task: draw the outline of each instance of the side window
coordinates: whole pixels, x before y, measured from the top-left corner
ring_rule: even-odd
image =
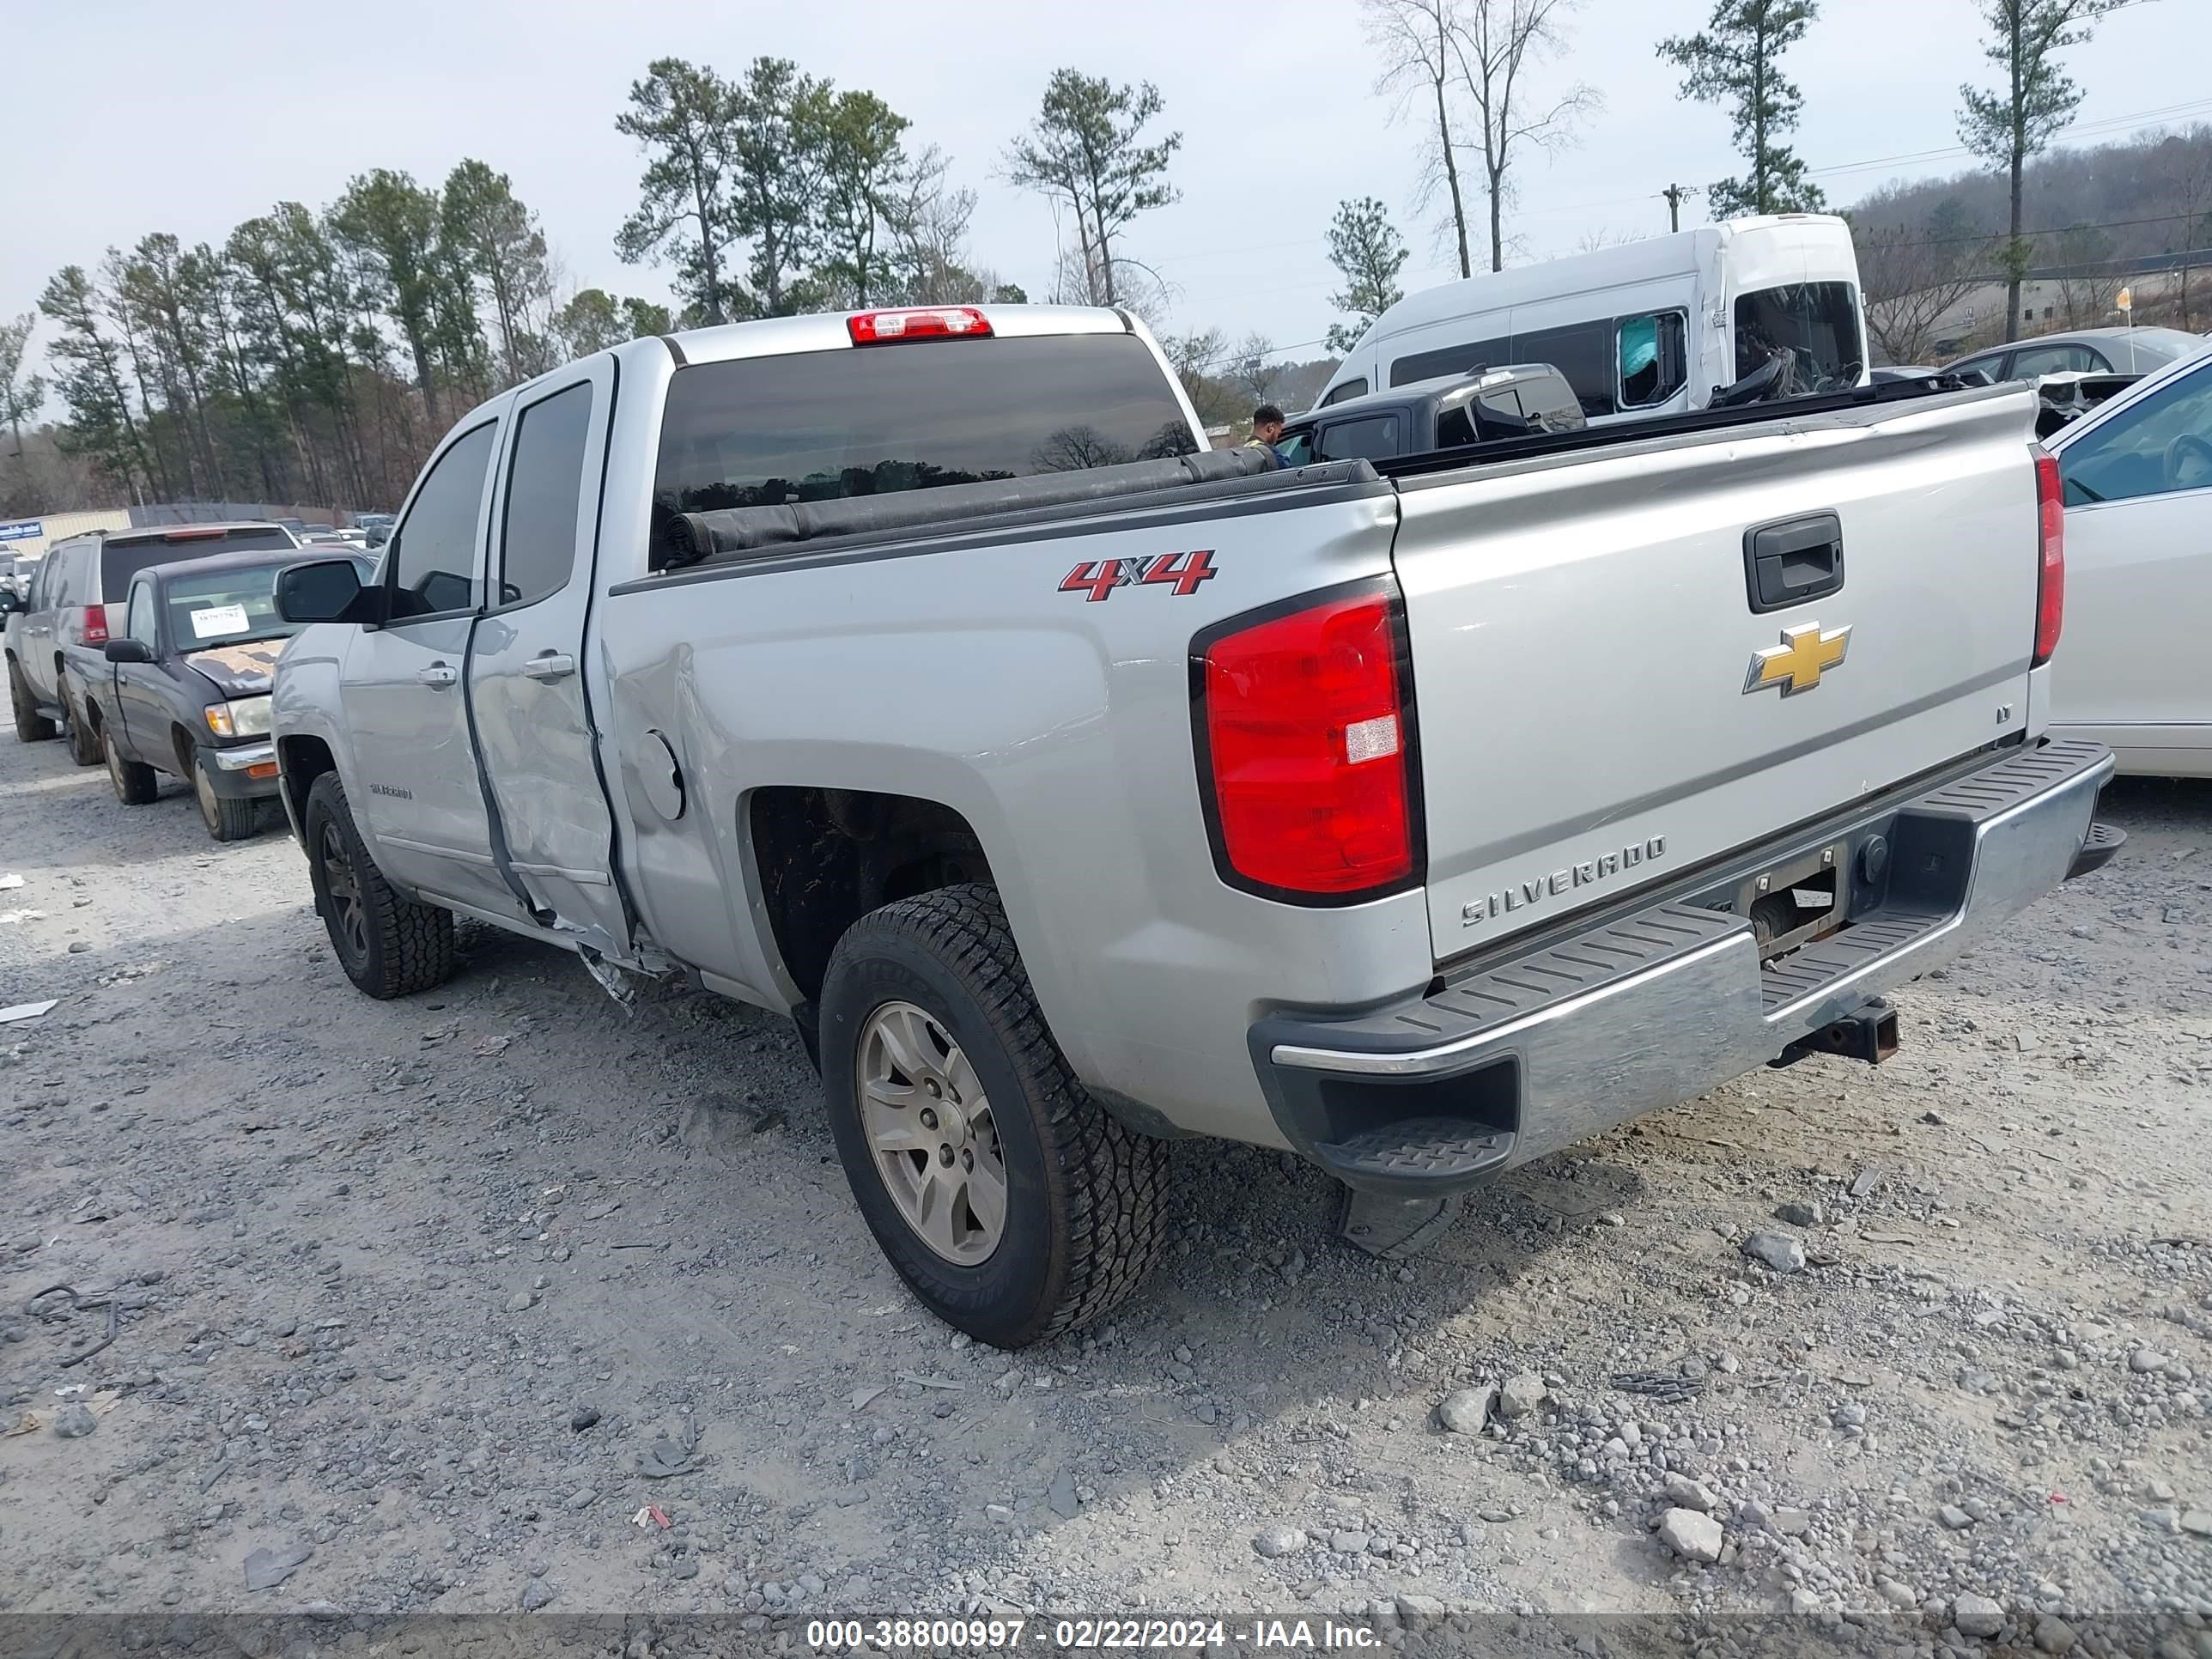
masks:
[[[2087,432],[2060,452],[2060,467],[2066,504],[2081,505],[2212,488],[2212,368],[2203,368],[2172,382]]]
[[[33,572],[26,599],[27,607],[33,612],[47,608],[46,595],[51,585],[51,575],[55,562],[55,555],[50,550],[38,563]]]
[[[127,637],[141,641],[151,647],[158,646],[158,623],[151,583],[139,582],[132,587],[129,600],[125,630]]]
[[[2046,374],[2090,370],[2093,367],[2087,349],[2075,343],[2039,347],[2022,347],[2014,355],[2010,379],[2028,380]]]
[[[1313,434],[1310,428],[1286,431],[1274,447],[1285,466],[1295,467],[1305,465],[1313,459]]]
[[[1680,391],[1686,380],[1686,322],[1682,312],[1670,311],[1620,319],[1616,324],[1620,408],[1644,408],[1665,402]]]
[[[77,579],[78,568],[82,562],[84,550],[81,545],[68,549],[54,562],[47,601],[50,608],[63,609],[77,603],[76,594],[82,584]]]
[[[1318,407],[1326,407],[1365,395],[1369,389],[1365,378],[1359,378],[1342,384],[1334,388],[1322,400]]]
[[[1559,369],[1573,389],[1587,417],[1614,413],[1615,350],[1613,324],[1609,319],[1514,335],[1512,361],[1518,364],[1548,364]]]
[[[1398,416],[1395,413],[1341,422],[1322,428],[1316,445],[1318,459],[1339,460],[1359,458],[1372,459],[1389,459],[1401,453]]]
[[[492,454],[496,422],[486,422],[455,442],[433,465],[394,533],[386,565],[392,571],[393,619],[469,609],[481,598],[475,571],[475,549],[486,471]]]
[[[560,591],[569,580],[576,554],[581,483],[586,466],[586,443],[592,414],[592,386],[585,381],[521,410],[507,484],[498,604],[529,605]]]
[[[1391,364],[1389,378],[1392,387],[1441,377],[1461,375],[1480,367],[1500,367],[1511,361],[1510,341],[1498,337],[1437,349],[1399,358]]]
[[[1473,419],[1465,403],[1456,403],[1439,409],[1436,424],[1436,445],[1438,449],[1462,447],[1478,441]]]

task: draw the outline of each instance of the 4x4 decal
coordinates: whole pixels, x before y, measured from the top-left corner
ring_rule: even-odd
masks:
[[[1135,585],[1170,585],[1175,596],[1187,597],[1195,592],[1199,585],[1218,574],[1210,563],[1212,549],[1139,557],[1085,562],[1076,566],[1059,585],[1059,592],[1087,592],[1089,603],[1105,601],[1116,588]]]

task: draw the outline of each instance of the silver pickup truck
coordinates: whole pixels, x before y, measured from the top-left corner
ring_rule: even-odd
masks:
[[[1276,469],[1259,450],[1205,452],[1187,398],[1143,327],[1114,311],[1014,307],[761,321],[629,343],[507,392],[463,419],[416,482],[372,579],[344,558],[290,568],[277,601],[301,631],[279,664],[272,712],[285,799],[338,961],[371,996],[422,991],[451,971],[456,915],[574,950],[604,981],[665,973],[792,1018],[819,1066],[834,1138],[866,1220],[907,1282],[945,1320],[1001,1346],[1033,1342],[1097,1316],[1130,1292],[1165,1233],[1164,1139],[1214,1136],[1295,1151],[1345,1183],[1347,1236],[1378,1252],[1418,1247],[1481,1179],[1759,1066],[1826,1049],[1879,1060],[1896,1041],[1882,993],[1923,973],[2112,848],[2092,813],[2110,755],[2039,736],[2063,579],[2055,473],[2030,445],[2031,392],[1892,386],[1387,460]]]

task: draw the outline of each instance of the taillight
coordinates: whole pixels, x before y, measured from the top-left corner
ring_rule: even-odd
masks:
[[[104,605],[94,605],[84,607],[82,635],[82,642],[88,645],[103,644],[110,638]]]
[[[2038,450],[2034,459],[2038,499],[2040,552],[2036,625],[2032,666],[2040,665],[2052,658],[2062,633],[2064,605],[2063,501],[2058,460],[2055,456]]]
[[[992,333],[990,324],[981,311],[973,307],[957,306],[893,309],[858,313],[848,318],[848,332],[854,345],[882,343],[929,337],[988,337]]]
[[[1364,585],[1293,611],[1207,632],[1194,646],[1194,675],[1201,787],[1207,797],[1217,866],[1231,885],[1294,902],[1350,902],[1404,886],[1420,876],[1421,843],[1413,759],[1412,704],[1402,613],[1395,596]]]

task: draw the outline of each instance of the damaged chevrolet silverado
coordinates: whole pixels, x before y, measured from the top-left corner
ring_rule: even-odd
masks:
[[[291,567],[277,602],[301,631],[278,665],[272,717],[285,799],[338,961],[371,996],[422,991],[452,971],[454,916],[470,916],[577,951],[602,981],[666,973],[791,1018],[819,1064],[834,1139],[866,1223],[907,1283],[942,1318],[992,1344],[1021,1346],[1098,1316],[1130,1292],[1166,1236],[1165,1140],[1212,1136],[1295,1151],[1345,1184],[1347,1237],[1377,1252],[1417,1248],[1484,1178],[1759,1066],[1826,1049],[1879,1060],[1897,1040],[1882,999],[2118,844],[2093,822],[2107,751],[2041,734],[2063,604],[2062,514],[2027,389],[1891,386],[1413,456],[1264,471],[1257,451],[1205,452],[1188,401],[1143,326],[1112,310],[990,306],[759,321],[631,342],[507,392],[461,421],[417,480],[371,580],[343,559]]]

